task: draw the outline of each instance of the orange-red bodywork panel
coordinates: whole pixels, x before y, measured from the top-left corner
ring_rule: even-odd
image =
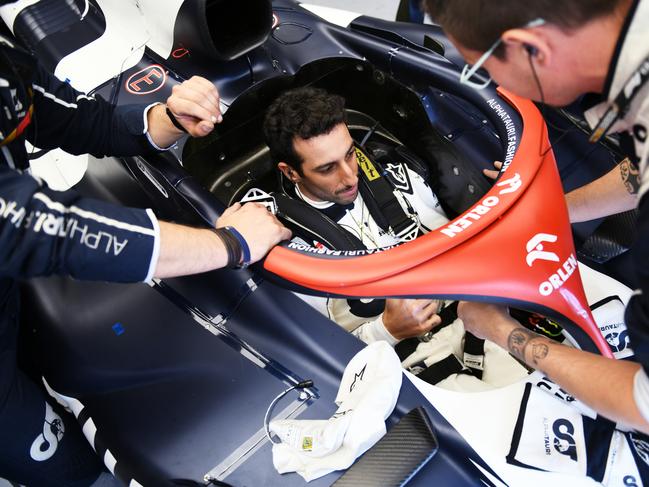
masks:
[[[500,179],[476,205],[446,225],[399,247],[374,254],[355,257],[345,256],[334,258],[304,253],[278,246],[267,257],[264,264],[265,269],[303,287],[339,295],[362,296],[398,296],[453,295],[489,297],[534,303],[557,312],[578,325],[588,334],[602,354],[611,356],[610,350],[591,315],[582,286],[562,187],[543,118],[532,102],[502,91],[501,95],[523,116],[524,128],[518,149],[510,165]]]

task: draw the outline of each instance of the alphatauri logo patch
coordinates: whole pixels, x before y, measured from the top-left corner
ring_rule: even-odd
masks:
[[[574,437],[575,429],[573,424],[566,419],[560,418],[555,421],[552,427],[555,437],[553,441],[554,449],[559,453],[570,457],[570,459],[576,462],[578,460],[576,444]]]
[[[45,417],[44,419],[43,432],[37,436],[30,448],[30,455],[32,459],[38,462],[47,460],[53,456],[57,449],[59,443],[62,439],[64,435],[64,425],[62,420],[53,410],[49,403],[46,402]]]

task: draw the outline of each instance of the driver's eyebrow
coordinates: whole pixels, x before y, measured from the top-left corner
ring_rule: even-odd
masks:
[[[328,167],[337,163],[339,161],[330,161],[320,165],[315,168],[316,171],[320,171],[328,169]],[[355,142],[354,144],[353,140],[344,156],[346,157],[352,153],[353,153],[355,146]]]

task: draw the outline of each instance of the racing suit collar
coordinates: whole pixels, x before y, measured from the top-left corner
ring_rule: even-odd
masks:
[[[320,210],[328,208],[336,203],[329,201],[316,201],[308,197],[301,192],[299,185],[295,184],[294,186],[297,197],[313,207]]]

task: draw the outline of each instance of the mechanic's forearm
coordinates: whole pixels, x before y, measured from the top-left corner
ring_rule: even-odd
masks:
[[[158,278],[173,277],[183,275],[199,273],[221,268],[227,265],[227,251],[222,241],[217,234],[210,230],[188,227],[166,222],[159,222],[160,228],[160,253],[154,276]]]
[[[571,222],[575,223],[591,220],[634,209],[637,203],[636,195],[638,191],[640,182],[638,170],[627,158],[608,173],[596,180],[580,188],[574,190],[566,194],[566,201],[568,208]]]
[[[649,433],[649,426],[636,407],[633,392],[635,374],[640,368],[639,364],[626,361],[609,359],[601,356],[562,345],[530,331],[512,320],[507,326],[499,327],[493,337],[486,337],[494,341],[531,367],[540,370],[566,391],[583,402],[602,415],[610,419],[624,423],[645,433]]]
[[[147,115],[148,133],[154,143],[161,148],[167,148],[173,144],[182,137],[185,133],[173,125],[166,113],[166,105],[160,104],[151,108]]]

